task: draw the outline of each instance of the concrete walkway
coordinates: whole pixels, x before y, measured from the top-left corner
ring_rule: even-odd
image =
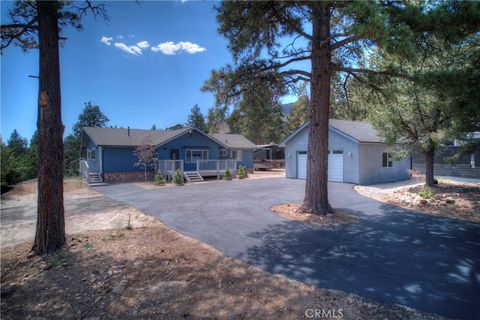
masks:
[[[158,218],[173,229],[212,245],[227,255],[260,267],[269,272],[282,274],[294,279],[324,288],[336,289],[356,294],[384,303],[396,303],[449,317],[465,319],[478,319],[480,315],[480,231],[480,224],[418,214],[362,197],[352,190],[352,185],[336,183],[329,184],[329,195],[333,206],[351,212],[360,218],[360,223],[354,224],[324,227],[311,226],[285,220],[271,213],[270,207],[275,204],[303,201],[304,181],[279,178],[226,182],[222,181],[151,190],[145,190],[132,184],[122,184],[96,188],[113,199],[126,203]]]

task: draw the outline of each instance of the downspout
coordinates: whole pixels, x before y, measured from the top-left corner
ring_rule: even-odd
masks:
[[[103,174],[103,147],[99,146],[98,148],[99,152],[99,173],[102,174]]]

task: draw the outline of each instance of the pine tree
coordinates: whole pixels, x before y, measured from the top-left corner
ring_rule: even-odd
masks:
[[[198,104],[195,104],[192,108],[187,120],[187,126],[191,127],[195,127],[200,130],[204,132],[208,132],[207,123],[206,125],[205,117],[202,113]]]

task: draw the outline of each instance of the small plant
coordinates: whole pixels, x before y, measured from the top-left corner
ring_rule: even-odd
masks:
[[[87,242],[83,245],[84,249],[86,249],[87,251],[91,251],[89,250],[93,249],[93,244],[89,242]]]
[[[238,178],[240,179],[244,179],[248,178],[248,171],[246,167],[247,166],[240,166],[238,172]]]
[[[435,195],[435,191],[433,189],[425,187],[417,192],[418,195],[424,199],[428,199],[426,200],[433,198]]]
[[[57,251],[56,253],[51,256],[51,258],[49,258],[47,263],[50,268],[53,268],[64,264],[68,264],[71,261],[72,257],[70,253],[66,251]]]
[[[155,185],[158,186],[163,186],[167,183],[166,182],[165,178],[162,173],[158,173],[155,177]]]
[[[131,224],[131,216],[129,213],[128,218],[127,225],[125,227],[126,230],[132,230],[133,228]]]
[[[114,237],[113,238],[113,234],[110,233],[105,235],[101,238],[102,241],[107,242],[112,241]]]
[[[229,168],[228,167],[225,171],[223,179],[226,181],[231,181],[232,179],[232,177],[231,172]]]
[[[178,186],[182,186],[184,183],[183,176],[180,170],[181,169],[177,169],[175,173],[174,179],[174,183]]]

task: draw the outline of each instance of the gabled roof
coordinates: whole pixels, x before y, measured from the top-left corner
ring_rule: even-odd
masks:
[[[359,142],[368,143],[385,143],[378,134],[378,132],[370,123],[363,121],[340,120],[336,119],[329,119],[329,128],[335,130]],[[284,145],[293,138],[309,126],[308,121],[295,131],[295,132],[285,139],[282,145]]]
[[[239,149],[255,149],[256,145],[242,135],[240,134],[227,134],[217,133],[215,134],[211,134],[212,137],[226,145],[228,148]]]
[[[185,128],[167,131],[147,130],[134,129],[112,128],[83,127],[83,130],[97,146],[121,146],[132,147],[141,145],[146,143],[158,146],[162,145],[192,130],[195,130],[213,140],[223,146],[227,146],[210,136],[205,134],[196,128]]]

